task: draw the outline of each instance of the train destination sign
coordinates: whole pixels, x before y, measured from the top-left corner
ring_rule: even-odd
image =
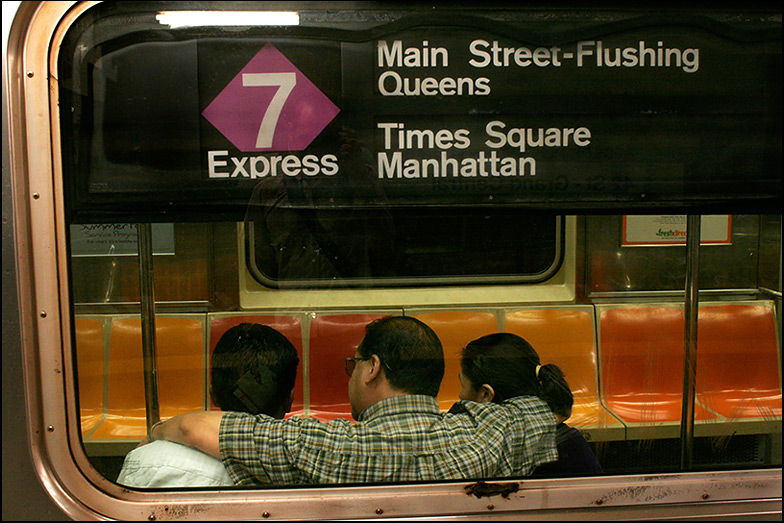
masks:
[[[285,191],[292,206],[398,205],[513,204],[567,211],[615,208],[630,210],[722,204],[723,200],[781,203],[781,44],[780,31],[744,29],[690,18],[688,23],[579,24],[568,31],[537,32],[520,23],[479,23],[474,16],[447,21],[420,18],[371,31],[310,31],[155,42],[159,54],[172,59],[146,64],[144,84],[121,84],[99,79],[102,74],[131,73],[144,59],[142,48],[102,56],[92,81],[102,87],[101,109],[80,107],[103,118],[90,132],[101,135],[102,151],[94,149],[95,139],[76,144],[77,149],[91,143],[89,175],[78,192],[88,201],[111,201],[114,195],[132,193],[142,176],[153,177],[167,212],[203,202],[239,208],[257,203],[274,191]],[[167,108],[167,120],[142,114],[130,119],[127,107],[151,98]],[[169,79],[172,66],[182,73],[176,81]],[[161,142],[173,150],[163,159]]]
[[[402,39],[375,41],[373,93],[362,93],[366,98],[376,96],[394,98],[383,103],[393,113],[397,97],[421,97],[433,103],[448,97],[464,98],[466,106],[472,106],[471,97],[492,97],[494,85],[509,80],[498,74],[493,83],[485,73],[486,69],[530,68],[535,69],[568,67],[570,61],[575,68],[638,68],[675,69],[676,73],[689,74],[699,71],[700,48],[665,47],[661,40],[652,45],[640,40],[635,46],[607,48],[601,40],[580,41],[567,49],[556,45],[548,47],[501,46],[498,41],[478,38],[468,42],[467,69],[455,63],[455,52],[442,45],[431,45],[428,39],[408,47]],[[460,125],[444,126],[449,121],[462,122],[464,115],[445,115],[439,128],[407,128],[403,118],[390,116],[387,121],[375,121],[376,140],[375,171],[379,179],[470,178],[532,177],[537,175],[536,152],[541,149],[579,149],[589,147],[592,139],[590,127],[579,122],[569,126],[519,127],[506,123],[501,115],[485,118],[484,128],[477,132]],[[201,114],[242,152],[301,151],[339,110],[272,45],[268,43]],[[311,156],[231,156],[228,150],[207,152],[209,178],[258,178],[281,176],[331,176],[339,173],[334,154],[319,158]],[[307,134],[308,139],[294,144],[291,137],[294,132]],[[508,86],[502,85],[496,90],[513,99]],[[311,88],[307,92],[296,83],[297,76]],[[448,76],[454,70],[463,71],[460,76]],[[476,152],[455,156],[450,152]],[[419,70],[431,76],[419,76]],[[447,75],[432,76],[442,71]],[[261,91],[264,95],[250,96]]]

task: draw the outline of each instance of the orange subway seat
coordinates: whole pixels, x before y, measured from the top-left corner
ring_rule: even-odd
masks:
[[[275,329],[286,337],[295,346],[300,362],[297,369],[296,381],[294,388],[294,397],[291,410],[288,416],[297,415],[302,415],[304,410],[304,392],[303,371],[305,364],[303,356],[303,344],[300,318],[295,316],[281,315],[229,315],[231,316],[213,317],[210,323],[209,356],[210,363],[216,345],[221,336],[229,329],[242,323],[256,323],[265,325]],[[207,384],[209,389],[211,364],[208,368]],[[213,411],[218,409],[209,398],[209,404]]]
[[[782,397],[779,373],[780,366],[776,330],[776,320],[772,305],[768,304],[737,304],[703,305],[699,307],[696,385],[697,398],[703,405],[729,419],[748,418],[780,419],[782,415]]]
[[[507,312],[505,320],[505,331],[518,335],[527,340],[537,352],[543,365],[550,363],[557,365],[563,372],[574,397],[574,405],[568,423],[576,427],[622,427],[621,423],[610,415],[600,404],[597,385],[598,375],[593,316],[590,308],[573,309],[569,308],[542,308]]]
[[[75,333],[80,416],[81,420],[81,431],[84,436],[97,425],[103,416],[104,360],[104,349],[103,326],[102,321],[91,319],[75,319]]]
[[[600,351],[602,394],[606,405],[610,411],[624,421],[631,423],[653,424],[667,422],[680,422],[682,407],[684,347],[684,316],[679,307],[655,306],[604,308],[600,313]],[[695,403],[695,420],[715,419],[714,415]]]
[[[414,316],[430,327],[440,339],[443,347],[445,362],[445,371],[437,399],[441,410],[448,410],[459,398],[461,387],[458,375],[461,369],[460,365],[462,350],[468,343],[482,336],[498,332],[498,322],[495,314],[491,312],[465,311],[445,311],[418,314]]]
[[[310,396],[310,416],[325,421],[340,418],[351,419],[351,407],[348,396],[348,377],[345,372],[345,358],[353,357],[365,333],[365,326],[372,321],[385,316],[378,314],[334,314],[313,317],[310,326],[309,354]]]
[[[156,317],[156,347],[159,415],[163,420],[182,413],[203,410],[205,402],[204,371],[204,337],[202,321],[195,319]],[[109,345],[107,409],[106,418],[91,435],[89,439],[133,439],[145,437],[147,431],[142,348],[141,319],[124,319],[113,321]]]

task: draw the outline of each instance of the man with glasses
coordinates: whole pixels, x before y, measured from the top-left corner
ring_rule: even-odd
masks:
[[[154,427],[149,436],[151,440],[166,439],[192,446],[221,459],[233,480],[239,485],[268,484],[321,484],[462,479],[529,474],[539,464],[557,459],[554,437],[555,420],[546,403],[534,397],[515,398],[504,404],[459,402],[447,413],[441,413],[436,398],[444,372],[443,349],[437,336],[427,325],[412,317],[386,317],[370,323],[354,357],[346,359],[346,371],[350,376],[348,392],[356,424],[340,418],[327,423],[311,418],[292,418],[286,421],[234,412],[204,412],[181,415]]]

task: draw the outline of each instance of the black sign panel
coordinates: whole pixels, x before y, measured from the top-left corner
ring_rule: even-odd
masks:
[[[705,17],[636,17],[601,23],[582,12],[581,22],[548,26],[521,21],[507,22],[446,12],[408,17],[358,30],[312,25],[282,29],[262,28],[239,32],[197,30],[132,32],[105,40],[88,52],[77,52],[79,34],[68,41],[74,49],[63,52],[61,90],[66,182],[71,189],[70,212],[85,217],[143,214],[149,219],[240,219],[251,208],[283,193],[291,207],[510,205],[565,212],[691,210],[777,212],[781,204],[781,26],[741,26]]]

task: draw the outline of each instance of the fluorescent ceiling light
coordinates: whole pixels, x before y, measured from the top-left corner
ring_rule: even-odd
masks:
[[[272,26],[299,25],[299,16],[297,12],[272,11],[160,11],[155,18],[163,25],[167,25],[173,28],[182,27],[211,26]]]

